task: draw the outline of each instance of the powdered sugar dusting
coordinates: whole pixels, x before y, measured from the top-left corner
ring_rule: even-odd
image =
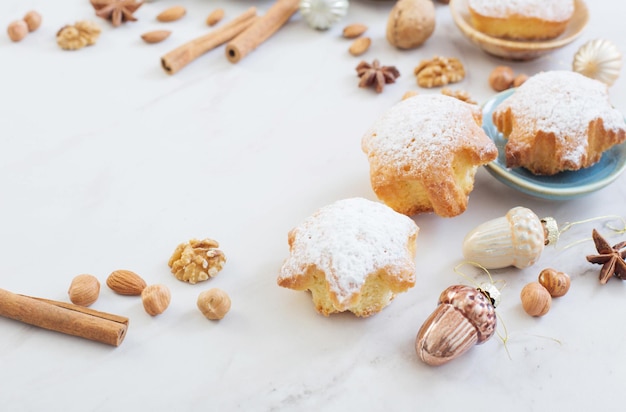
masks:
[[[611,107],[609,100],[607,86],[599,81],[591,79],[572,71],[550,71],[537,74],[528,79],[524,84],[498,106],[493,114],[503,112],[510,108],[515,119],[514,133],[524,136],[534,136],[539,131],[554,134],[559,146],[571,148],[566,158],[576,163],[580,162],[588,147],[588,128],[591,121],[602,118],[605,129],[616,131],[626,128],[623,115],[617,110]]]
[[[417,233],[418,228],[413,220],[380,203],[361,198],[351,198],[338,201],[317,211],[294,230],[295,238],[291,246],[291,252],[281,269],[280,277],[284,278],[305,273],[308,266],[313,265],[325,272],[331,289],[336,295],[341,304],[360,290],[368,274],[385,267],[391,274],[398,272],[408,264],[414,267],[413,258],[407,248],[407,239]]]
[[[374,169],[385,167],[395,167],[400,174],[410,175],[446,173],[450,168],[454,158],[449,154],[468,146],[460,143],[463,139],[467,140],[472,136],[483,135],[485,142],[489,140],[476,122],[474,115],[480,116],[480,107],[471,105],[449,96],[434,95],[418,95],[399,102],[383,114],[363,137],[362,148],[375,163],[371,163]]]
[[[538,18],[544,20],[561,22],[570,19],[574,11],[574,0],[469,0],[469,6],[477,13],[487,17],[501,18],[505,18],[515,14],[520,16],[532,18]]]

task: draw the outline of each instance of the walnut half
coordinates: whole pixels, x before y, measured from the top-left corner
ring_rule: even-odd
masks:
[[[460,90],[453,90],[449,88],[445,87],[441,89],[441,93],[448,96],[453,97],[470,104],[477,104],[466,91]]]
[[[226,261],[226,257],[222,251],[218,248],[220,244],[216,241],[208,238],[201,240],[193,239],[188,242],[178,245],[168,262],[171,271],[178,280],[184,281],[193,284],[216,276],[223,267]]]
[[[414,73],[417,77],[417,83],[420,87],[431,88],[461,81],[465,75],[465,70],[463,65],[458,58],[449,58],[437,56],[429,60],[422,60],[418,66],[414,69]]]

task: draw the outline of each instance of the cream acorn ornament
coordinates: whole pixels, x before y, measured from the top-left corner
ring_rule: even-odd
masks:
[[[477,263],[487,269],[495,269],[513,266],[522,269],[530,266],[538,260],[543,250],[545,245],[557,243],[559,231],[556,221],[549,217],[539,219],[533,211],[524,207],[516,207],[509,210],[505,216],[491,220],[480,225],[468,233],[463,242],[463,254],[465,259]]]
[[[431,366],[439,366],[459,357],[476,345],[484,343],[492,337],[496,330],[497,320],[495,308],[500,303],[500,291],[492,284],[483,284],[478,288],[462,285],[453,285],[444,290],[440,295],[437,308],[426,320],[418,332],[415,345],[417,354],[422,361]]]
[[[586,76],[600,81],[611,86],[619,76],[622,65],[622,55],[615,45],[607,40],[601,39],[596,39],[583,44],[576,53],[573,60],[573,71],[577,72]]]

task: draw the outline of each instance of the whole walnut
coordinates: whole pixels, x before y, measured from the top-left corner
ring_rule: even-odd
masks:
[[[409,49],[417,47],[424,43],[432,34],[435,28],[435,8],[432,0],[398,0],[390,12],[387,24],[386,35],[388,42],[394,46],[401,49]]]

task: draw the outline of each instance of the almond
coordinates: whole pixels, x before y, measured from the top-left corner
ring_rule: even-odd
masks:
[[[220,21],[221,21],[224,16],[225,13],[223,9],[219,8],[214,10],[208,15],[208,16],[206,20],[206,24],[210,26],[212,26],[216,24]]]
[[[343,30],[343,37],[351,39],[354,38],[358,37],[364,33],[368,28],[368,27],[362,24],[358,23],[354,23],[345,27]]]
[[[162,41],[169,37],[171,33],[171,31],[165,30],[157,30],[153,31],[147,32],[141,35],[141,38],[147,43],[157,43]]]
[[[175,6],[168,8],[163,11],[156,16],[157,20],[161,22],[170,22],[178,20],[183,17],[186,13],[186,9],[182,6]]]
[[[358,56],[366,52],[369,48],[371,44],[371,39],[368,37],[360,37],[362,38],[357,38],[352,44],[349,49],[350,54],[354,56]]]
[[[72,281],[68,291],[70,301],[76,305],[83,306],[89,306],[95,302],[98,298],[100,290],[100,284],[95,276],[88,274],[82,274],[75,277]]]
[[[106,281],[108,287],[118,294],[125,295],[131,295],[136,296],[141,295],[147,284],[140,276],[133,272],[128,270],[116,270],[110,274]]]

